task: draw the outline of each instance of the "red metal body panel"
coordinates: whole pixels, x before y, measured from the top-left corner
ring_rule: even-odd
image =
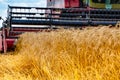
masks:
[[[15,44],[15,41],[18,39],[6,39],[7,49],[9,49],[9,50],[13,48],[14,48]]]
[[[2,31],[0,31],[0,50],[1,52],[3,47],[2,46],[2,38],[1,34],[2,36]]]
[[[65,8],[78,7],[81,5],[78,3],[80,3],[79,0],[65,0]]]

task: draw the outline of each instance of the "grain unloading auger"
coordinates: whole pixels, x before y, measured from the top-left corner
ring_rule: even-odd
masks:
[[[47,32],[52,31],[59,28],[61,26],[67,26],[64,28],[68,28],[72,26],[77,27],[81,27],[90,25],[94,26],[99,25],[115,25],[119,20],[120,22],[120,10],[118,9],[101,9],[85,8],[50,8],[32,7],[24,7],[12,6],[8,6],[8,12],[7,17],[5,21],[3,21],[3,26],[2,26],[0,34],[1,34],[0,39],[0,50],[4,52],[5,52],[8,50],[12,50],[14,47],[16,42],[19,37],[19,35],[25,32],[40,32],[45,31]],[[59,27],[57,27],[58,25]],[[56,27],[53,27],[54,26]]]

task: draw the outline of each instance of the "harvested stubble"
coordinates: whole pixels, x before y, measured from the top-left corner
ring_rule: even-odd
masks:
[[[115,28],[102,27],[100,28],[96,28],[81,30],[73,30],[75,29],[67,30],[62,30],[46,33],[48,32],[38,33],[26,33],[22,35],[18,42],[16,50],[11,56],[11,54],[5,55],[0,55],[0,80],[120,80],[120,30],[119,28],[115,29]]]

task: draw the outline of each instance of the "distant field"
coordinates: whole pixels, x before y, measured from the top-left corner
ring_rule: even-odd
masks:
[[[68,30],[62,30],[46,33],[48,32],[38,33],[26,33],[22,35],[18,42],[16,49],[17,50],[6,55],[0,55],[0,80],[120,80],[120,29],[118,28],[109,28],[105,26],[103,27],[93,28],[89,28],[82,30],[76,30],[72,29]]]

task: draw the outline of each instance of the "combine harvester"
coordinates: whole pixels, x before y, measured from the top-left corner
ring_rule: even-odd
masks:
[[[4,22],[3,20],[3,25],[1,29],[2,30],[0,33],[1,34],[0,39],[0,50],[6,53],[6,51],[14,49],[15,44],[17,40],[19,37],[19,35],[25,32],[40,32],[44,31],[48,32],[59,28],[56,26],[67,26],[68,29],[71,26],[77,27],[81,27],[91,25],[91,26],[104,25],[115,25],[119,20],[120,22],[120,0],[47,0],[47,8],[35,7],[26,7],[12,6],[8,6],[8,11],[7,18]],[[57,27],[52,27],[55,26]],[[1,17],[0,19],[2,19]]]

